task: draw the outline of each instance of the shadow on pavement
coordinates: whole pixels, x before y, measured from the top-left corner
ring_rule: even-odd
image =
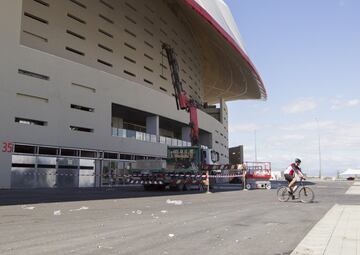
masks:
[[[41,203],[66,202],[70,202],[92,200],[117,199],[151,197],[172,196],[197,194],[205,193],[197,190],[189,191],[144,191],[143,186],[124,186],[120,187],[95,188],[59,189],[26,189],[0,190],[0,206],[11,205],[36,204]],[[216,188],[211,190],[211,192],[225,192],[229,191],[240,190],[240,188],[232,189],[220,189]]]
[[[144,191],[142,186],[124,186],[120,187],[95,188],[67,189],[26,189],[0,190],[0,206],[44,203],[81,201],[92,200],[117,199],[131,198],[150,197],[185,195],[205,193],[196,190],[192,191]],[[242,185],[231,184],[218,184],[210,192],[217,193],[221,192],[242,191]],[[287,185],[287,181],[271,181],[272,189],[276,189],[281,186]],[[315,183],[306,181],[304,185],[314,185]]]

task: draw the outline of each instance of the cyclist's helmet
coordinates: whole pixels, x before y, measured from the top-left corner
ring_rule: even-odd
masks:
[[[302,161],[298,158],[295,158],[295,163],[296,163],[300,164],[301,162]]]

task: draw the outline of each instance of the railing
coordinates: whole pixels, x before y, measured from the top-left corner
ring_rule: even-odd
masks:
[[[112,128],[112,136],[134,139],[141,141],[151,142],[156,143],[160,143],[165,144],[171,146],[178,146],[189,147],[191,146],[191,142],[189,142],[177,139],[161,136],[154,135],[136,131],[117,128]]]

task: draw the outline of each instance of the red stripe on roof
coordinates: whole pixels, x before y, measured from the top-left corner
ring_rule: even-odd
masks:
[[[267,95],[266,90],[264,86],[263,82],[259,74],[251,60],[243,50],[235,41],[222,27],[207,11],[194,0],[185,0],[186,3],[208,22],[227,40],[229,44],[239,52],[241,56],[247,63],[252,71],[260,82],[260,84],[263,90],[264,96],[266,99]],[[260,94],[261,92],[261,88],[260,90]]]

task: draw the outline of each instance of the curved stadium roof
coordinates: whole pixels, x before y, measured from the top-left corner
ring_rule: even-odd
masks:
[[[258,72],[246,53],[241,37],[229,8],[222,0],[180,0],[176,1],[170,1],[174,13],[184,20],[187,24],[192,34],[200,49],[203,64],[204,100],[210,103],[219,103],[219,97],[229,101],[241,99],[266,99],[267,95],[263,82]]]

